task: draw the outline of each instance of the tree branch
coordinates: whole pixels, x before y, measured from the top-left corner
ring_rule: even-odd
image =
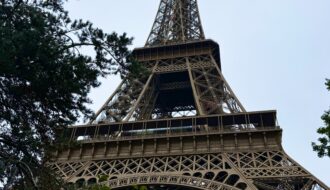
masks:
[[[17,168],[20,168],[26,177],[30,180],[33,185],[33,187],[37,190],[39,189],[37,185],[37,183],[35,179],[32,171],[28,165],[24,162],[21,160],[16,160],[9,155],[5,154],[4,152],[0,151],[0,157],[4,158],[10,163],[16,164]]]

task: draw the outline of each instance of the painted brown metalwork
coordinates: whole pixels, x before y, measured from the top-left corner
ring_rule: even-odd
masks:
[[[215,41],[205,39],[200,19],[196,0],[161,0],[158,13],[145,47],[135,49],[132,56],[149,70],[150,75],[140,78],[129,77],[123,81],[97,113],[95,119],[86,125],[69,127],[62,133],[71,143],[71,145],[54,153],[54,162],[49,165],[68,183],[84,184],[98,183],[99,176],[106,176],[108,181],[102,183],[114,189],[120,189],[132,185],[159,185],[182,186],[189,189],[220,190],[250,189],[255,190],[323,190],[330,189],[287,155],[281,146],[282,130],[277,123],[276,111],[247,112],[242,105],[225,79],[221,71],[219,46]]]
[[[146,46],[153,46],[173,44],[185,42],[190,41],[201,40],[205,38],[198,9],[197,0],[161,0],[160,6],[157,14],[150,34],[147,41]]]

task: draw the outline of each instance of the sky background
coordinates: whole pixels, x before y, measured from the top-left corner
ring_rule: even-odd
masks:
[[[199,7],[203,26],[206,37],[215,40],[220,44],[221,50],[222,70],[227,80],[240,100],[248,111],[268,110],[277,109],[279,123],[283,130],[283,147],[290,156],[330,187],[330,158],[321,159],[312,151],[311,142],[317,140],[318,136],[316,129],[323,125],[320,117],[330,105],[330,95],[325,86],[325,78],[330,78],[330,0],[199,0]],[[135,38],[133,47],[143,47],[151,29],[159,4],[159,0],[71,0],[65,4],[72,18],[80,18],[91,21],[97,26],[109,33],[113,31],[120,33],[126,32]],[[119,77],[111,76],[103,80],[102,86],[91,91],[90,96],[93,101],[91,108],[97,111],[120,83]]]

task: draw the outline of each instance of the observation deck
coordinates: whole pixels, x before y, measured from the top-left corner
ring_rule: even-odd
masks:
[[[85,160],[110,158],[119,158],[149,156],[153,156],[161,154],[171,155],[182,154],[210,153],[222,151],[226,152],[255,150],[274,149],[278,150],[281,149],[281,139],[282,129],[278,126],[276,116],[276,111],[258,111],[233,114],[228,114],[159,119],[131,122],[108,123],[102,124],[76,126],[68,127],[64,132],[64,138],[68,139],[71,145],[63,151],[56,152],[55,158],[57,161],[74,160]]]

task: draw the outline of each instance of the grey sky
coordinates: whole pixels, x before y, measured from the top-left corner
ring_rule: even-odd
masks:
[[[330,93],[326,91],[324,83],[326,77],[330,78],[330,0],[199,0],[200,11],[206,37],[217,41],[221,47],[222,69],[226,78],[240,100],[249,111],[277,109],[279,122],[284,131],[283,136],[283,145],[288,154],[325,183],[330,185],[330,158],[319,159],[312,150],[311,143],[317,139],[316,129],[323,124],[320,118],[324,110],[328,109],[330,105]],[[159,0],[71,0],[66,4],[72,18],[81,18],[92,21],[95,25],[109,32],[115,31],[119,33],[126,32],[131,36],[135,36],[134,47],[139,47],[143,46],[150,30],[159,4]],[[95,110],[99,108],[112,92],[119,82],[118,77],[109,77],[101,87],[92,91],[91,96],[94,102],[91,107]]]

